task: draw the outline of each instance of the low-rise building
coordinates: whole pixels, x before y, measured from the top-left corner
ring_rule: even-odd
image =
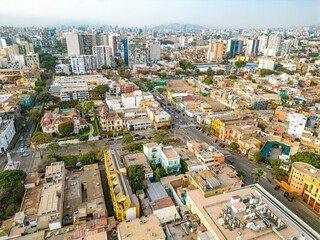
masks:
[[[133,165],[142,165],[144,170],[145,178],[146,179],[150,179],[148,180],[153,181],[153,170],[152,170],[144,153],[140,152],[135,152],[133,153],[129,153],[123,156],[125,167],[127,168]]]
[[[173,174],[180,171],[181,166],[180,161],[180,157],[177,153],[172,146],[168,146],[164,147],[162,144],[158,145],[157,143],[148,143],[143,145],[143,151],[149,161],[153,161],[153,164],[161,164],[162,168],[163,168],[169,173]]]
[[[114,132],[123,130],[123,129],[125,126],[125,121],[118,113],[114,112],[106,112],[105,108],[103,105],[100,115],[100,124],[103,131],[110,131]]]
[[[201,222],[212,235],[216,239],[237,239],[240,235],[242,239],[266,239],[270,240],[283,239],[307,238],[314,239],[319,239],[320,235],[313,230],[267,191],[258,184],[244,187],[240,189],[232,190],[220,195],[205,198],[201,192],[197,189],[188,192],[188,196],[186,200],[186,205],[190,208],[191,212],[198,215]]]
[[[45,111],[40,123],[44,133],[52,134],[53,133],[59,134],[58,126],[62,123],[70,121],[73,122],[74,128],[74,133],[79,133],[79,130],[88,126],[88,124],[85,119],[80,118],[80,113],[77,109],[73,108],[67,111],[69,112],[65,113],[64,113],[62,109],[57,108],[53,111]]]
[[[113,203],[114,212],[115,218],[119,221],[131,220],[136,218],[140,216],[140,207],[139,202],[135,194],[133,194],[129,184],[126,175],[126,169],[122,165],[119,155],[116,150],[110,150],[105,152],[104,158],[105,164],[105,169],[109,185],[111,198]]]
[[[187,142],[187,144],[188,150],[196,155],[197,159],[203,163],[204,164],[215,162],[217,162],[221,163],[225,161],[225,158],[223,154],[219,151],[213,147],[204,142],[200,142],[193,140],[191,140]]]
[[[118,235],[118,239],[121,240],[140,240],[144,239],[153,240],[165,240],[166,236],[160,223],[159,218],[155,215],[148,215],[150,216],[143,217],[139,219],[132,219],[134,220],[119,223],[118,228],[117,226]]]

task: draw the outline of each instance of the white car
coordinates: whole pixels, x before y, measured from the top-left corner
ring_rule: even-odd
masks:
[[[266,168],[270,170],[274,170],[274,168],[273,168],[269,165],[267,165]]]
[[[24,153],[25,151],[25,149],[23,148],[21,148],[21,153]]]

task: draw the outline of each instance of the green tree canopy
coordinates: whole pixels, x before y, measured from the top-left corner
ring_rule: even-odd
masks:
[[[52,153],[56,153],[58,151],[62,148],[57,142],[53,142],[49,144],[48,145],[46,148],[46,150],[50,150]]]
[[[63,123],[62,123],[58,125],[58,129],[59,133],[63,135],[64,136],[69,136],[72,132],[73,134],[74,129],[74,125],[72,121],[68,121]]]
[[[39,94],[36,99],[36,102],[41,103],[48,103],[50,101],[54,101],[55,98],[50,93],[46,92],[43,92]]]
[[[39,80],[35,82],[35,86],[39,86],[42,87],[46,86],[46,82],[44,81],[39,81]]]
[[[49,69],[54,70],[56,65],[56,61],[58,58],[48,53],[40,53],[39,56],[40,64],[40,68],[48,69],[49,71]]]
[[[258,168],[257,171],[258,172],[250,173],[252,174],[250,175],[255,177],[253,182],[256,183],[260,181],[261,175],[262,177],[265,171],[263,170]]]
[[[98,97],[102,97],[109,89],[110,88],[106,85],[100,85],[96,87],[92,90],[92,92],[94,95],[94,96]]]
[[[240,68],[246,66],[246,61],[236,61],[235,64],[237,68]]]
[[[217,71],[217,75],[224,75],[224,70],[220,69]]]
[[[37,86],[33,89],[35,89],[35,91],[39,92],[43,91],[43,88],[39,86]]]
[[[211,67],[209,67],[206,72],[207,75],[210,76],[214,75],[215,72],[213,71]]]
[[[142,165],[131,165],[133,166],[129,166],[127,170],[128,171],[128,175],[129,179],[132,184],[133,187],[135,191],[143,189],[144,170],[144,169]]]
[[[94,106],[94,102],[93,101],[89,101],[84,103],[84,108],[85,112],[89,112],[93,107]]]
[[[204,82],[208,85],[212,84],[213,82],[212,78],[208,77],[209,78],[206,78]]]
[[[86,165],[93,164],[95,162],[96,156],[96,155],[93,151],[89,151],[88,153],[80,155],[80,159],[79,157],[81,163],[83,164],[81,165]]]
[[[239,149],[240,145],[236,142],[232,142],[230,145],[230,147],[234,149],[235,150]]]
[[[280,96],[283,98],[281,99],[288,100],[289,98],[289,96],[285,95]]]
[[[149,73],[149,71],[142,71],[142,75],[148,75]]]
[[[161,93],[160,94],[166,91],[166,88],[157,88],[157,90],[156,88],[157,92]]]
[[[34,122],[36,122],[39,116],[39,110],[37,109],[31,109],[28,114],[29,115],[29,119]]]
[[[16,185],[20,182],[22,181],[24,182],[27,176],[27,175],[24,171],[20,170],[7,170],[0,173],[0,186],[3,187],[12,187]]]
[[[129,143],[133,141],[133,136],[129,134],[125,134],[122,139],[122,143]]]
[[[261,69],[260,72],[260,76],[264,77],[265,76],[273,74],[275,74],[275,72],[271,70],[267,69]]]
[[[292,163],[297,162],[304,162],[312,165],[317,168],[320,168],[320,155],[310,152],[306,152],[307,151],[303,152],[298,152],[293,155],[290,155],[290,160]]]
[[[263,156],[261,152],[257,151],[253,156],[255,160],[259,163],[261,163],[263,159]]]

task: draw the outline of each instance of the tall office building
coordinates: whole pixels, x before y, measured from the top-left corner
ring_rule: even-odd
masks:
[[[232,58],[236,56],[236,55],[240,55],[241,52],[243,47],[243,42],[242,40],[230,39],[229,41],[228,39],[227,45],[226,52],[230,52]]]
[[[222,60],[224,55],[224,47],[225,49],[224,43],[209,43],[209,47],[207,52],[207,56],[206,56],[208,61],[212,61],[214,59]]]
[[[108,45],[110,46],[111,50],[111,54],[112,56],[116,56],[117,55],[115,54],[120,52],[121,44],[121,39],[119,34],[116,34],[112,33],[110,34],[108,39],[109,43]]]
[[[0,38],[0,49],[6,49],[7,48],[6,39],[4,38]]]
[[[99,46],[104,46],[109,45],[109,37],[108,33],[98,33],[96,36],[96,45]]]
[[[150,61],[159,61],[160,59],[160,44],[158,43],[150,43],[149,46],[149,51]]]
[[[70,60],[72,71],[73,73],[78,74],[84,74],[86,72],[85,67],[85,60],[83,56],[73,56],[75,57],[71,57]]]
[[[92,55],[93,53],[93,48],[96,44],[96,38],[94,34],[89,34],[71,33],[67,33],[66,35],[66,39],[68,54],[69,56],[86,55]]]
[[[111,55],[110,47],[108,46],[95,46],[95,50],[96,66],[99,69],[101,69],[102,66],[105,65],[109,67],[111,66],[111,60],[110,53]]]
[[[259,49],[259,45],[260,41],[256,39],[252,40],[247,40],[246,52],[245,55],[248,56],[254,56],[258,54]]]
[[[133,64],[142,64],[142,63],[146,64],[150,63],[148,61],[148,50],[146,42],[144,38],[134,37],[136,38],[129,39],[128,44],[128,66],[131,67],[132,67]]]

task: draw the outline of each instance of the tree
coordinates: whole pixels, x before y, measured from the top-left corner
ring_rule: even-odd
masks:
[[[149,73],[149,71],[142,71],[142,75],[148,75]]]
[[[270,165],[275,169],[279,168],[281,165],[281,160],[279,159],[271,159],[270,161]]]
[[[265,131],[266,126],[264,124],[260,123],[258,123],[258,127],[262,130],[260,131]]]
[[[133,166],[129,166],[127,169],[129,179],[135,191],[137,191],[143,189],[143,180],[145,175],[144,174],[144,167],[141,165],[131,165]]]
[[[285,170],[278,167],[275,167],[275,168],[272,173],[273,173],[275,178],[279,181],[282,181],[286,179],[289,175],[289,173]]]
[[[309,53],[309,55],[308,53],[309,57],[318,57],[319,55],[319,53]]]
[[[296,100],[295,99],[295,104],[298,105],[300,104],[300,101]]]
[[[240,178],[241,179],[243,183],[245,183],[245,179],[246,175],[245,172],[241,171],[237,171],[238,178],[239,176]]]
[[[211,67],[209,67],[206,72],[207,75],[210,76],[214,75],[214,72]]]
[[[246,66],[246,62],[244,61],[236,61],[235,64],[237,68],[240,68]]]
[[[39,80],[35,82],[35,86],[39,86],[42,87],[46,86],[46,82],[42,81],[39,81]]]
[[[35,91],[39,92],[43,91],[43,88],[39,86],[37,86],[33,89],[35,89]]]
[[[204,82],[208,85],[212,84],[213,82],[212,78],[208,77],[209,78],[206,78]]]
[[[48,69],[54,70],[56,65],[56,61],[58,58],[48,53],[41,53],[39,54],[40,68],[44,68],[50,70]]]
[[[261,176],[263,176],[264,172],[264,170],[258,168],[257,170],[258,171],[254,173],[250,173],[252,174],[250,175],[255,177],[253,182],[256,183],[260,181]]]
[[[304,162],[310,164],[315,167],[318,168],[320,168],[320,155],[310,152],[298,152],[293,155],[290,155],[290,160],[292,163],[297,162]]]
[[[261,69],[260,72],[260,76],[264,77],[265,76],[270,75],[276,73],[274,71],[267,69]]]
[[[220,69],[217,71],[217,75],[224,75],[224,70]]]
[[[102,65],[101,68],[105,70],[109,68],[107,65]]]
[[[290,98],[288,97],[290,96],[285,95],[281,96],[283,98],[281,99],[287,100]]]
[[[124,135],[122,139],[122,143],[129,143],[133,141],[133,136],[129,134],[125,134],[127,135]]]
[[[74,125],[72,121],[67,121],[65,122],[64,122],[58,125],[58,129],[59,133],[63,135],[64,136],[69,136],[72,132],[73,134],[74,129]]]
[[[89,137],[88,135],[82,135],[77,139],[80,141],[88,141]]]
[[[54,95],[53,97],[50,93],[46,92],[43,92],[39,94],[36,99],[36,102],[41,103],[48,103],[49,101],[53,101],[54,99]]]
[[[183,174],[189,171],[188,166],[188,164],[184,161],[186,160],[180,159],[181,169],[181,173],[183,173]]]
[[[48,145],[46,148],[46,150],[50,150],[52,153],[56,153],[58,151],[62,148],[57,142],[53,142],[49,144]]]
[[[84,103],[84,108],[85,112],[89,112],[93,107],[94,106],[94,102],[93,101],[89,101]]]
[[[34,122],[36,122],[39,116],[39,110],[37,109],[31,109],[29,113],[28,112],[29,118],[30,120]]]
[[[230,145],[231,148],[235,150],[239,149],[240,145],[236,142],[232,142]]]
[[[42,148],[41,150],[40,145],[45,144],[51,142],[53,138],[50,134],[43,133],[39,132],[41,133],[37,134],[31,138],[30,139],[31,142],[33,143],[35,150],[39,151],[40,156],[41,160],[43,158],[42,153]]]
[[[253,154],[254,159],[259,163],[261,163],[263,159],[263,156],[261,152],[259,151],[257,151],[257,152]]]
[[[237,76],[235,75],[231,75],[227,78],[232,79],[237,79]]]
[[[96,87],[92,90],[92,94],[93,93],[95,97],[100,97],[104,95],[108,90],[109,92],[109,87],[106,85],[100,85]]]
[[[6,170],[0,173],[0,187],[5,187],[5,188],[14,186],[19,182],[23,181],[26,179],[27,175],[24,171],[20,170]]]
[[[86,165],[93,164],[95,161],[96,155],[93,151],[89,151],[88,153],[80,155],[80,161],[82,165]]]
[[[160,75],[163,79],[164,78],[167,76],[167,73],[160,73]]]
[[[154,181],[156,182],[160,181],[161,175],[161,171],[159,167],[158,166],[154,172]]]
[[[157,92],[159,92],[161,94],[166,91],[166,88],[157,88],[157,90],[156,88]]]

